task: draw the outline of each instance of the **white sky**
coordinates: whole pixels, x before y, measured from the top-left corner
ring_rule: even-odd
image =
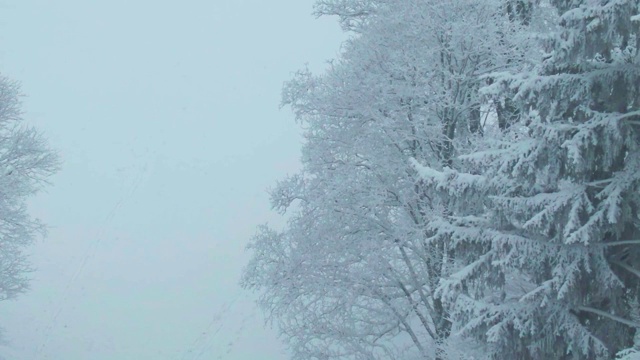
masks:
[[[324,60],[335,57],[343,37],[334,19],[315,20],[311,15],[312,0],[0,0],[0,72],[23,83],[25,118],[44,132],[64,161],[62,172],[53,178],[54,185],[32,201],[32,212],[50,225],[50,236],[33,248],[34,276],[31,292],[11,302],[0,303],[0,326],[5,328],[8,345],[0,347],[0,355],[10,360],[184,360],[188,359],[277,360],[286,359],[272,332],[263,329],[262,316],[236,284],[248,255],[243,251],[257,224],[279,220],[270,211],[265,189],[298,167],[300,137],[289,110],[278,111],[282,83],[307,62],[315,69],[324,68]]]

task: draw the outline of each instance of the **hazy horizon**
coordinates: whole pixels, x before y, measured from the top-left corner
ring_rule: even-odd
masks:
[[[18,0],[1,2],[0,73],[23,83],[25,119],[43,132],[62,159],[62,170],[52,179],[53,184],[31,201],[31,213],[49,225],[49,236],[32,247],[34,271],[31,291],[14,301],[0,303],[7,344],[0,349],[7,360],[59,359],[78,360],[202,359],[206,358],[283,360],[282,346],[275,340],[274,330],[263,329],[263,317],[237,283],[247,257],[244,249],[257,224],[283,221],[270,210],[266,188],[299,167],[300,133],[288,109],[279,110],[281,84],[306,63],[318,70],[337,53],[343,36],[335,19],[316,19],[311,15],[312,1],[285,1],[272,4],[259,1],[216,1],[194,0],[182,2],[116,1],[109,2]]]

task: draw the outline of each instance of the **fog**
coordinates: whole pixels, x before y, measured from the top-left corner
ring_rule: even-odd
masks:
[[[343,35],[334,19],[316,19],[311,15],[312,1],[215,0],[155,1],[147,0],[5,0],[0,3],[0,73],[23,83],[25,119],[46,134],[63,163],[51,186],[30,201],[31,213],[49,225],[49,234],[31,248],[34,271],[31,291],[13,301],[0,304],[0,324],[4,329],[4,342],[0,354],[8,360],[34,360],[249,359],[278,360],[287,358],[272,329],[265,329],[263,316],[253,304],[253,299],[237,285],[247,255],[244,249],[257,225],[268,221],[280,225],[283,220],[270,211],[266,189],[278,179],[297,170],[301,137],[289,110],[278,110],[281,84],[308,61],[312,69],[322,69],[325,60],[335,56]]]

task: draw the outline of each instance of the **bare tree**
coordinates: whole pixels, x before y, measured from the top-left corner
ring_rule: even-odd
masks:
[[[0,77],[0,300],[10,299],[27,290],[29,281],[28,275],[31,270],[25,251],[39,234],[44,234],[45,229],[42,223],[28,214],[27,199],[36,193],[47,183],[47,179],[57,171],[59,164],[57,154],[49,148],[43,136],[35,129],[25,124],[22,117],[20,84],[5,77]]]

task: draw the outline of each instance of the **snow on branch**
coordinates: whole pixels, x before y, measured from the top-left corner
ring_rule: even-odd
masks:
[[[615,321],[629,326],[635,328],[640,328],[640,323],[634,322],[630,320],[605,312],[601,310],[589,307],[581,306],[576,309],[580,311],[592,313]]]

